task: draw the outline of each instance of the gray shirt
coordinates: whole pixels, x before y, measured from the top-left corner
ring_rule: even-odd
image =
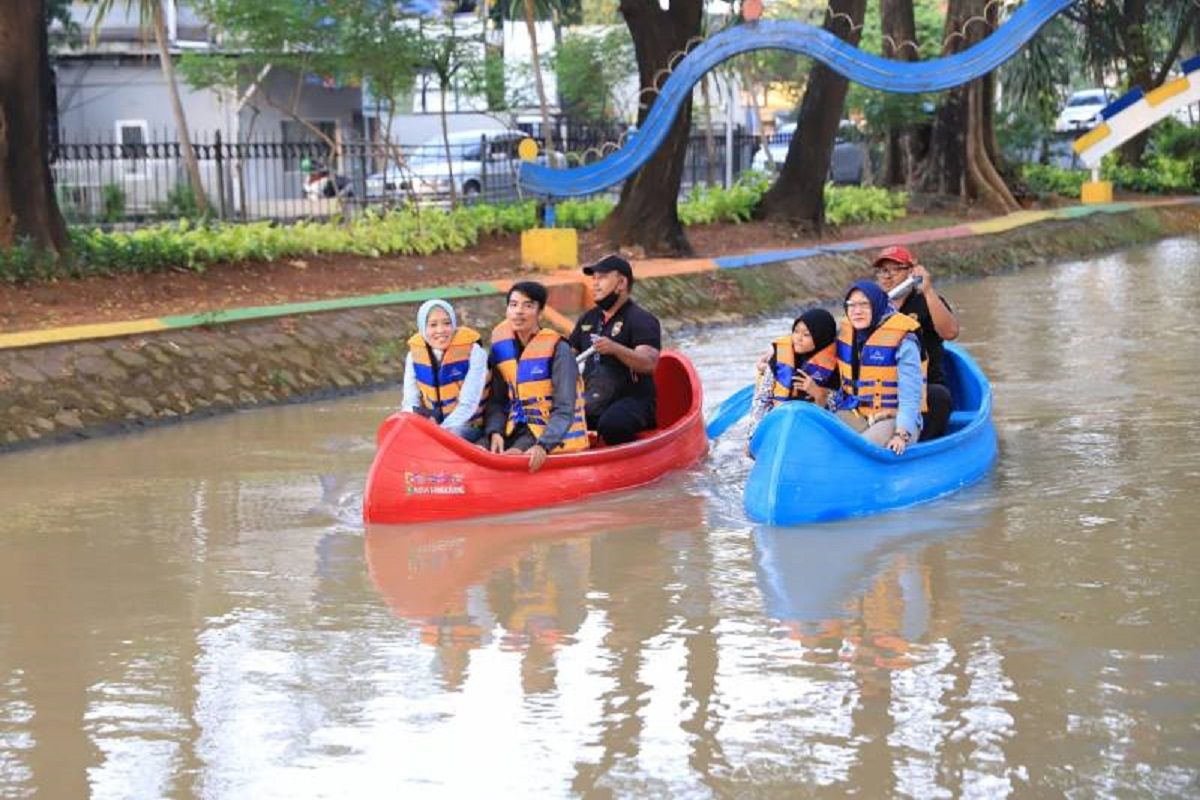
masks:
[[[549,453],[561,444],[575,417],[576,383],[579,375],[577,363],[570,347],[565,340],[560,340],[555,347],[551,370],[551,379],[553,388],[551,413],[544,431],[536,441]],[[493,363],[491,391],[485,414],[485,431],[489,440],[493,433],[504,433],[508,416],[509,400],[508,384]]]

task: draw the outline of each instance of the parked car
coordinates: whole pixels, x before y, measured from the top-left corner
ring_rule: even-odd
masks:
[[[401,199],[414,195],[417,200],[449,200],[452,176],[459,198],[469,201],[483,196],[491,202],[517,199],[517,171],[518,167],[517,146],[526,134],[518,130],[470,130],[448,135],[450,157],[447,161],[446,144],[440,135],[406,150],[406,170],[395,166],[367,176],[366,193],[368,199],[396,198]]]
[[[1100,122],[1100,111],[1116,98],[1107,89],[1089,89],[1072,93],[1055,121],[1054,131],[1063,133],[1090,129]]]
[[[830,167],[829,180],[836,184],[861,184],[865,171],[865,162],[864,151],[860,144],[850,141],[845,134],[847,126],[853,127],[849,122],[843,122],[842,131],[835,140]],[[796,129],[796,123],[788,123],[783,125],[769,138],[765,147],[760,147],[753,157],[751,168],[763,172],[778,172],[785,158]]]

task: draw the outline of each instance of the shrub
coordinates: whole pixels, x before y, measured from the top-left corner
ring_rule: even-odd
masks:
[[[1034,164],[1026,164],[1021,166],[1021,176],[1031,193],[1040,197],[1055,195],[1067,197],[1079,197],[1082,183],[1088,180],[1088,172],[1068,169],[1048,165]]]
[[[838,186],[830,184],[825,185],[825,211],[827,221],[833,225],[839,225],[889,221],[906,216],[908,196],[905,192],[893,192],[881,187]]]
[[[126,206],[126,194],[122,187],[116,184],[110,183],[103,186],[101,199],[102,205],[101,219],[107,223],[114,223],[120,221],[124,218]]]
[[[477,243],[480,236],[520,232],[538,224],[535,201],[506,205],[475,204],[447,211],[404,206],[386,211],[370,211],[348,222],[301,222],[285,226],[269,222],[229,223],[183,219],[124,232],[71,227],[72,259],[59,265],[25,242],[0,252],[0,281],[17,282],[128,272],[147,272],[170,269],[202,270],[219,262],[268,261],[297,256],[340,253],[371,257],[460,251]],[[750,172],[729,189],[696,187],[679,206],[680,219],[686,224],[747,221],[770,184],[768,177]],[[887,220],[903,215],[907,196],[875,188],[826,186],[827,215],[832,224]],[[567,200],[556,205],[559,225],[588,229],[596,227],[613,211],[613,201],[603,197],[586,200]],[[179,193],[177,206],[192,196]]]

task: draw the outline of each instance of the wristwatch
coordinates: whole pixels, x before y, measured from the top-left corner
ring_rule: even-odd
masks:
[[[910,433],[901,429],[896,429],[893,434],[893,437],[899,437],[906,442],[910,442],[912,437]]]

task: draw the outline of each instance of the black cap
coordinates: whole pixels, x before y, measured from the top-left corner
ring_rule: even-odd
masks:
[[[582,271],[586,275],[616,271],[625,276],[631,283],[633,280],[633,274],[631,265],[627,260],[617,255],[608,255],[592,265],[585,266]]]

